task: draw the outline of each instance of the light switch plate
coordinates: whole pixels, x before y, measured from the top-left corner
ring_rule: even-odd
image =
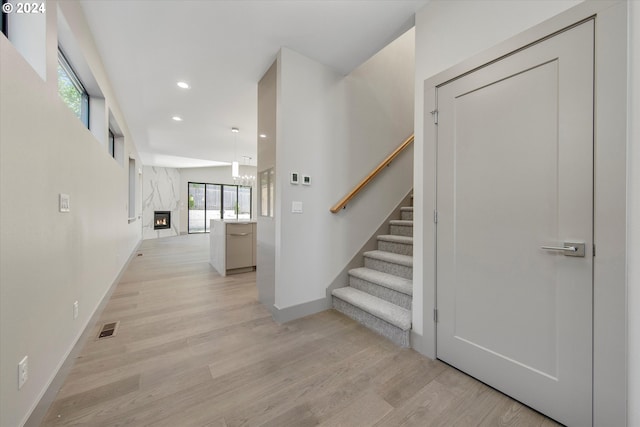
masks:
[[[308,175],[302,175],[302,184],[305,185],[311,185],[311,177]]]
[[[65,213],[70,212],[70,196],[67,194],[60,193],[59,196],[59,212]]]
[[[290,183],[293,184],[298,184],[299,182],[299,177],[300,177],[299,173],[295,172],[291,172],[290,175]]]
[[[302,213],[303,211],[303,203],[300,201],[293,201],[292,204],[292,210],[291,208],[292,213]]]

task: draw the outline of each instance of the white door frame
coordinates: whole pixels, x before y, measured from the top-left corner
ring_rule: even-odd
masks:
[[[423,277],[414,277],[414,286],[423,286],[423,335],[414,334],[412,338],[414,349],[432,358],[436,358],[436,326],[432,312],[436,300],[435,265],[435,225],[432,218],[435,207],[436,170],[431,168],[435,163],[437,129],[430,113],[436,105],[436,87],[454,78],[529,45],[592,16],[596,16],[595,58],[594,177],[594,239],[597,254],[594,259],[593,392],[593,426],[626,426],[627,402],[626,277],[626,205],[627,53],[627,5],[625,1],[586,1],[490,49],[424,81],[425,112],[423,133],[424,157],[420,162],[424,165],[423,200],[424,229],[421,236],[417,236],[416,243],[423,245]]]

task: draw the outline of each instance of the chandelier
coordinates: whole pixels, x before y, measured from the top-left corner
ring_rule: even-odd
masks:
[[[251,186],[251,187],[255,186],[256,180],[256,176],[252,175],[241,175],[237,172],[237,176],[233,176],[234,184],[244,186]],[[248,156],[243,156],[243,165],[247,165],[247,164],[251,165],[252,158]]]

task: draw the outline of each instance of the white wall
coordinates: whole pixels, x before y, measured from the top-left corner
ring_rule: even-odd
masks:
[[[10,39],[14,47],[21,53],[24,58],[33,68],[44,81],[47,77],[47,48],[46,44],[47,18],[47,14],[35,13],[18,13],[18,3],[26,4],[23,2],[13,0],[8,3],[14,4],[13,13],[7,14],[7,19]],[[50,7],[47,3],[46,8]]]
[[[24,423],[84,329],[93,312],[116,278],[141,239],[140,220],[128,223],[128,171],[111,158],[106,150],[62,102],[57,94],[55,23],[57,1],[47,0],[47,62],[47,80],[43,80],[4,36],[0,36],[0,232],[0,390],[0,426],[19,426]],[[75,1],[64,5],[66,17],[82,44],[92,69],[124,131],[126,155],[138,157],[121,113],[111,91],[91,36]],[[20,391],[17,386],[17,364],[26,354],[29,358],[29,379]],[[58,213],[58,197],[60,193],[70,194],[71,212]],[[79,301],[79,317],[74,321],[72,307],[75,300]],[[141,213],[141,201],[138,190],[136,212]]]
[[[143,239],[151,239],[165,237],[175,236],[179,235],[180,219],[181,210],[180,207],[180,195],[181,179],[178,169],[149,166],[143,167],[143,192],[142,196],[143,202],[142,209]],[[154,215],[155,211],[171,211],[171,229],[164,229],[154,230]]]
[[[180,228],[179,233],[184,234],[188,232],[188,183],[191,182],[221,184],[235,185],[234,181],[231,174],[231,166],[218,166],[216,167],[188,168],[179,169],[180,179],[179,191],[180,197]],[[248,165],[240,164],[239,171],[240,176],[248,175],[249,176],[256,176],[256,167]],[[256,207],[257,191],[255,185],[252,188],[252,217],[256,217]]]
[[[329,248],[335,231],[328,209],[342,191],[338,186],[337,176],[344,176],[348,168],[341,149],[331,150],[338,145],[345,145],[344,94],[343,76],[332,69],[283,47],[279,55],[278,80],[276,175],[276,227],[275,306],[280,309],[323,298],[326,284],[331,282],[331,264]],[[312,186],[289,185],[289,174],[294,171],[300,174],[309,174],[312,178]],[[291,214],[291,201],[303,202],[303,214]],[[334,254],[340,254],[345,247],[334,247]]]
[[[640,119],[640,53],[640,3],[631,0],[628,4],[629,10],[629,90],[629,99],[628,122],[629,126],[628,143],[628,212],[627,216],[628,220],[627,262],[628,270],[627,274],[628,348],[628,404],[628,426],[640,426]]]
[[[404,153],[339,214],[330,214],[329,209],[406,138],[413,133],[413,94],[414,34],[412,29],[346,77],[321,64],[285,48],[280,51],[277,83],[276,226],[275,307],[280,310],[325,299],[328,286],[412,187],[412,147]],[[291,172],[311,175],[312,186],[291,185],[288,178]],[[293,200],[303,202],[303,214],[290,213]]]

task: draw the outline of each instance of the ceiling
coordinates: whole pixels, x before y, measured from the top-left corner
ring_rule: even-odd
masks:
[[[257,83],[275,59],[280,47],[288,47],[346,75],[412,26],[414,13],[429,0],[203,0],[195,1],[173,0],[82,0],[82,6],[110,80],[143,164],[170,167],[196,167],[237,160],[242,164],[256,164],[257,126]],[[177,86],[178,81],[188,82],[190,89],[182,89]],[[232,126],[239,128],[240,133],[231,133]],[[181,117],[181,122],[172,120],[173,115]]]

